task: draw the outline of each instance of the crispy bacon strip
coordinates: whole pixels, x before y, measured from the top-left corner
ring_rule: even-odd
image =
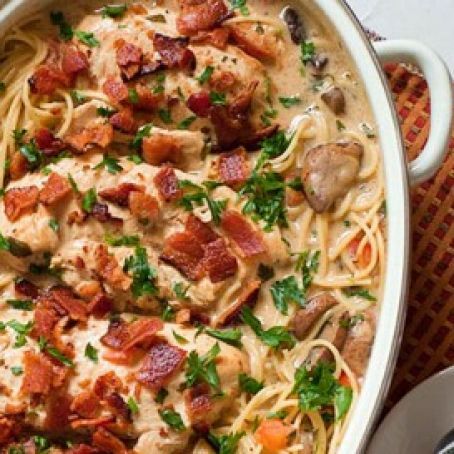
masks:
[[[21,152],[17,151],[13,153],[9,167],[9,175],[12,181],[17,180],[25,176],[28,170],[28,161]]]
[[[260,233],[251,226],[251,225],[242,215],[235,211],[227,210],[224,214],[221,221],[222,228],[238,247],[245,258],[249,258],[266,252],[266,248]]]
[[[191,422],[192,426],[205,425],[210,422],[210,412],[213,410],[214,406],[210,393],[210,389],[208,385],[204,383],[188,389],[184,393],[184,400],[188,416]]]
[[[151,195],[136,191],[131,193],[129,197],[129,206],[131,213],[141,221],[146,221],[154,223],[158,220],[159,216],[159,204],[157,199]]]
[[[220,238],[219,239],[203,246],[204,252],[203,264],[209,275],[211,282],[215,283],[224,281],[224,280],[235,275],[238,269],[238,264],[236,259],[228,250],[224,239]]]
[[[74,76],[85,70],[89,68],[89,64],[88,59],[85,53],[80,50],[75,44],[65,43],[61,45],[61,49],[62,59],[61,66],[64,73],[70,76]]]
[[[161,134],[157,133],[143,139],[142,146],[142,155],[144,160],[149,164],[156,166],[161,164],[170,162],[176,164],[181,161],[182,155],[182,148],[180,143],[176,138],[169,135]]]
[[[269,59],[272,60],[276,58],[277,54],[277,43],[275,37],[274,37],[267,33],[263,34],[258,33],[252,26],[252,24],[246,23],[235,24],[229,25],[230,36],[238,47],[242,49],[247,54],[259,60]]]
[[[31,351],[25,352],[23,357],[24,369],[24,375],[21,387],[21,392],[31,395],[35,394],[44,395],[48,395],[51,389],[53,380],[53,366],[50,360],[46,358],[43,354],[38,354]]]
[[[31,213],[37,207],[39,196],[39,189],[35,186],[24,187],[10,189],[5,193],[4,200],[4,209],[7,217],[12,223],[25,214]]]
[[[137,130],[137,124],[134,118],[132,108],[129,106],[127,106],[122,108],[116,113],[112,115],[109,119],[109,123],[112,125],[114,129],[117,129],[125,133],[132,134]]]
[[[227,46],[228,41],[230,33],[228,28],[221,27],[215,29],[211,31],[201,31],[197,33],[197,35],[191,37],[190,42],[196,44],[211,45],[221,50],[225,50]]]
[[[163,102],[165,98],[162,93],[155,94],[150,88],[140,82],[135,88],[138,96],[138,102],[132,105],[136,109],[153,112],[158,108],[159,104]]]
[[[76,396],[73,400],[71,404],[71,410],[76,413],[80,416],[84,418],[95,418],[99,413],[101,407],[98,399],[96,395],[91,391],[84,391]]]
[[[208,224],[204,223],[198,218],[192,214],[189,214],[186,220],[185,225],[185,231],[193,235],[201,245],[206,245],[219,239],[220,237],[215,231],[210,228]]]
[[[132,323],[128,325],[128,337],[121,347],[121,350],[128,351],[133,348],[137,346],[147,346],[151,341],[155,339],[157,332],[162,330],[164,325],[162,321],[158,318],[152,317],[153,318],[139,320]]]
[[[174,38],[157,33],[155,33],[153,40],[154,49],[158,52],[161,58],[162,62],[167,68],[173,69],[177,68],[190,70],[195,68],[195,57],[193,52],[187,47],[189,43],[189,39],[180,37]]]
[[[88,313],[93,314],[95,318],[102,318],[113,309],[113,303],[111,299],[107,295],[103,293],[99,293],[93,297],[88,304],[87,309]]]
[[[71,187],[67,179],[62,177],[57,172],[52,172],[44,186],[41,190],[39,194],[39,201],[43,204],[47,206],[52,206],[60,202],[66,198],[72,191]]]
[[[108,248],[104,245],[99,245],[95,251],[95,256],[98,273],[106,282],[114,288],[125,291],[129,289],[132,283],[132,279],[128,275],[124,273],[117,260],[114,256],[108,253]]]
[[[53,303],[53,300],[46,296],[40,296],[36,305],[34,313],[34,323],[31,335],[36,339],[42,336],[48,340],[52,338],[53,334],[53,330],[55,326],[64,313],[59,314]]]
[[[185,361],[187,352],[175,346],[171,345],[166,342],[161,342],[152,346],[148,354],[144,360],[139,371],[137,372],[136,377],[139,382],[148,388],[156,392],[168,383],[175,374],[183,365]]]
[[[63,432],[69,426],[69,417],[71,413],[70,407],[72,400],[71,396],[67,392],[65,388],[53,391],[46,400],[45,411],[46,409],[46,417],[44,423],[44,428],[49,431],[56,434]]]
[[[80,444],[75,446],[74,446],[67,451],[66,450],[66,454],[99,454],[99,451],[95,448],[84,444]]]
[[[113,454],[126,454],[129,452],[123,442],[111,433],[102,427],[98,427],[92,438],[93,445],[108,453]]]
[[[107,333],[102,336],[101,341],[104,345],[108,347],[113,349],[120,350],[125,343],[129,340],[129,333],[128,326],[123,319],[114,319],[110,321],[108,328]]]
[[[108,77],[106,81],[104,82],[103,86],[103,90],[106,95],[115,103],[120,103],[128,98],[128,88],[124,82],[116,80],[114,77]]]
[[[101,191],[97,194],[102,198],[107,201],[115,204],[121,207],[128,207],[130,194],[133,192],[144,192],[146,187],[132,183],[120,183],[117,187],[107,188]]]
[[[67,312],[69,316],[72,320],[83,321],[87,321],[87,307],[85,303],[81,300],[75,297],[72,291],[69,287],[58,286],[52,288],[49,292],[52,299],[57,303],[59,307],[63,308],[65,312]]]
[[[116,373],[112,371],[98,377],[95,382],[93,389],[93,392],[101,399],[105,399],[109,395],[115,392],[119,392],[123,391],[123,385],[121,379],[115,374]]]
[[[133,44],[120,39],[115,42],[116,49],[116,61],[122,72],[123,77],[127,80],[130,80],[139,72],[143,56],[142,50],[137,46]]]
[[[261,286],[261,280],[253,280],[246,284],[245,288],[242,291],[236,301],[232,304],[220,315],[216,321],[216,326],[227,326],[233,324],[238,321],[239,315],[243,307],[248,306],[252,308],[257,301]]]
[[[180,34],[187,35],[194,35],[201,31],[211,30],[220,24],[229,17],[230,13],[223,0],[208,0],[204,1],[196,0],[180,0],[180,14],[177,19],[177,27]]]
[[[70,78],[57,66],[49,64],[43,64],[38,67],[28,81],[32,93],[42,95],[52,95],[57,88],[66,88],[70,86]]]
[[[58,155],[65,147],[64,142],[60,139],[55,137],[52,133],[48,128],[41,128],[35,133],[34,137],[36,144],[41,152],[48,157],[53,157]]]
[[[38,297],[39,293],[39,289],[36,285],[29,281],[23,278],[18,278],[17,280],[16,278],[14,285],[15,293],[32,299],[36,299]]]
[[[69,146],[71,146],[76,152],[83,153],[96,146],[104,149],[113,141],[113,127],[109,124],[96,124],[87,127],[78,132],[72,133],[65,136],[65,140]]]
[[[221,154],[218,160],[218,169],[221,181],[232,188],[237,189],[246,181],[250,173],[250,168],[246,150],[241,147],[229,153],[225,153]]]
[[[204,274],[204,270],[202,261],[204,256],[204,251],[200,242],[190,233],[185,231],[173,234],[165,240],[163,251],[160,257],[162,261],[173,266],[189,279],[196,281],[201,279]]]
[[[156,175],[153,180],[158,190],[160,197],[164,200],[168,202],[177,200],[181,198],[183,194],[183,190],[179,188],[179,184],[178,179],[173,168],[169,167],[163,167]]]

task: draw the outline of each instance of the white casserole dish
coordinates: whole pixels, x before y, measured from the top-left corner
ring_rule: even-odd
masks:
[[[384,161],[388,222],[388,251],[386,281],[380,318],[369,366],[360,398],[339,451],[340,454],[349,454],[362,452],[384,402],[394,369],[403,329],[409,272],[410,238],[410,227],[409,184],[417,184],[433,176],[443,160],[450,135],[453,110],[452,85],[448,70],[438,56],[428,48],[414,41],[384,41],[371,45],[358,21],[342,0],[301,0],[305,3],[317,5],[327,17],[342,38],[346,47],[355,60],[358,72],[364,84],[377,124]],[[407,166],[400,128],[387,82],[378,60],[385,61],[395,60],[418,64],[426,76],[431,90],[432,104],[432,129],[427,145],[419,158]],[[37,9],[47,6],[53,0],[0,0],[0,35],[22,18],[30,15]]]

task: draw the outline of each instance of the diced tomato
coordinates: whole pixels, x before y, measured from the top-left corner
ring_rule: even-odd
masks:
[[[349,243],[348,247],[348,251],[350,256],[353,260],[357,260],[360,267],[365,268],[370,263],[371,257],[371,247],[370,243],[366,243],[362,250],[361,254],[358,257],[358,249],[361,242],[360,238],[356,237]]]
[[[255,438],[259,444],[261,444],[268,452],[275,453],[284,448],[288,445],[288,437],[292,431],[292,428],[284,424],[284,422],[279,419],[263,419],[255,433]]]

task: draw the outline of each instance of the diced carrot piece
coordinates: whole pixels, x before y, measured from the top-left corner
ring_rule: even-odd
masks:
[[[255,438],[268,452],[274,453],[286,447],[288,442],[288,435],[292,432],[292,428],[286,425],[280,419],[263,419],[255,433]]]

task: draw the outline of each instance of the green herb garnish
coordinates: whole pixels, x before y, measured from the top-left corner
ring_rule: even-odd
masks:
[[[245,434],[244,432],[239,433],[235,433],[224,435],[218,436],[212,432],[208,433],[207,440],[215,449],[217,454],[235,454],[238,448],[238,444],[240,440]]]
[[[168,408],[165,408],[158,411],[161,418],[168,426],[177,431],[181,431],[185,430],[185,426],[182,419],[180,414],[172,409]]]
[[[98,363],[98,350],[89,343],[86,344],[84,355],[93,362],[96,363]]]
[[[58,232],[59,230],[59,223],[57,219],[53,218],[51,218],[48,224],[51,229],[55,232]]]
[[[100,11],[103,18],[109,17],[112,18],[119,18],[123,16],[127,10],[128,8],[126,4],[121,4],[117,5],[108,5],[103,7]]]
[[[112,174],[116,174],[124,169],[123,168],[119,163],[119,160],[107,154],[104,154],[102,161],[92,168],[96,170],[106,168],[108,172]]]
[[[131,143],[131,148],[138,150],[142,147],[142,145],[143,139],[150,136],[153,125],[151,124],[146,124],[139,129]]]
[[[111,236],[113,235],[106,234],[104,238],[105,242],[109,245],[113,247],[120,247],[124,246],[129,247],[139,246],[140,242],[140,238],[137,235],[127,236],[126,235],[117,237]]]
[[[51,12],[50,15],[51,23],[59,27],[59,34],[61,39],[65,41],[69,41],[73,38],[74,34],[72,28],[65,18],[62,12],[59,11],[55,12]]]
[[[227,104],[226,95],[223,93],[222,93],[211,91],[209,95],[211,103],[216,106],[226,106]]]
[[[158,291],[155,282],[155,280],[157,273],[155,269],[148,264],[148,257],[146,249],[140,246],[136,246],[134,255],[127,258],[124,264],[124,271],[132,273],[133,282],[132,285],[132,292],[135,297],[139,297],[145,295],[156,295]]]
[[[194,115],[186,118],[179,122],[177,126],[177,129],[182,130],[187,130],[197,118],[198,117]]]
[[[209,81],[214,71],[214,67],[210,66],[207,66],[200,76],[195,78],[198,80],[199,84],[202,85]]]
[[[280,102],[283,106],[284,107],[288,109],[292,107],[301,103],[301,98],[297,96],[292,96],[290,97],[279,97],[279,100]]]
[[[139,412],[139,407],[137,403],[133,397],[131,396],[130,396],[127,401],[127,404],[131,414],[138,414]]]
[[[6,303],[14,309],[18,310],[31,311],[32,311],[34,307],[33,302],[32,300],[12,299],[6,301]]]
[[[100,43],[96,38],[93,33],[89,32],[79,31],[75,31],[75,34],[79,41],[91,48],[100,46]]]
[[[242,373],[238,375],[239,384],[241,391],[254,395],[256,394],[263,389],[264,385],[263,382],[258,381],[252,377],[244,373]]]
[[[352,297],[357,296],[364,299],[369,301],[376,302],[377,298],[370,293],[367,289],[364,289],[360,287],[349,287],[342,289],[342,293],[348,297]]]
[[[229,329],[219,330],[210,329],[206,329],[205,332],[206,334],[223,342],[238,348],[242,348],[241,338],[243,333],[237,328],[233,328]]]
[[[97,202],[97,196],[96,189],[94,188],[90,188],[84,195],[82,199],[82,207],[83,211],[87,213],[91,213],[93,210],[94,206]]]
[[[168,109],[161,108],[158,110],[158,114],[160,118],[165,124],[169,124],[173,123],[173,120],[171,115],[171,111]]]
[[[221,350],[217,342],[204,356],[199,356],[196,351],[191,351],[188,357],[187,364],[187,368],[185,374],[187,387],[191,387],[198,382],[204,382],[210,385],[216,392],[220,392],[220,379],[217,370],[215,361]]]
[[[277,309],[284,315],[288,315],[288,306],[290,303],[294,303],[300,306],[303,306],[305,302],[305,295],[299,287],[298,283],[295,276],[290,276],[282,280],[274,282],[270,289],[274,304]]]
[[[238,9],[243,16],[247,16],[250,14],[249,10],[247,6],[247,0],[229,0],[231,5],[232,9]]]
[[[246,305],[242,310],[240,317],[243,322],[251,327],[251,328],[260,340],[265,344],[273,348],[293,348],[296,343],[294,336],[283,326],[275,326],[267,330],[264,330],[260,321],[253,314],[252,310]]]

